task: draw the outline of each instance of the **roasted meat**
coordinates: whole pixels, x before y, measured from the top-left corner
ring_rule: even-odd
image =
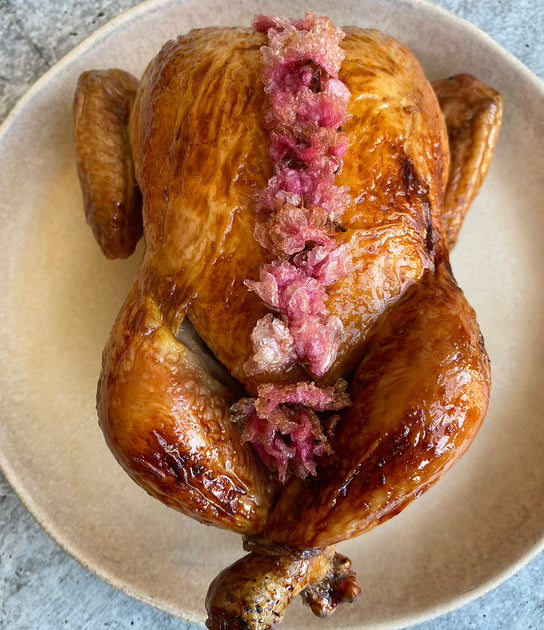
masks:
[[[490,388],[489,362],[474,312],[453,278],[448,256],[465,214],[485,176],[501,120],[501,97],[472,76],[462,75],[430,84],[412,53],[399,42],[377,31],[347,26],[341,45],[344,56],[338,77],[351,93],[347,118],[340,131],[346,139],[345,157],[335,179],[340,191],[349,190],[352,199],[328,236],[349,260],[341,275],[326,286],[326,309],[341,331],[335,356],[322,373],[312,373],[307,362],[294,360],[282,369],[251,370],[255,324],[271,312],[254,288],[262,269],[276,269],[273,252],[255,241],[257,198],[279,167],[270,158],[261,48],[267,44],[266,34],[254,28],[204,28],[168,42],[138,80],[118,70],[86,72],[79,81],[74,107],[76,152],[87,217],[106,256],[126,256],[132,251],[143,227],[145,251],[132,287],[105,348],[97,398],[99,421],[109,447],[126,472],[151,495],[197,520],[241,533],[249,554],[217,576],[208,593],[209,628],[271,628],[281,620],[285,606],[299,591],[317,615],[328,615],[340,601],[353,601],[360,593],[348,560],[336,552],[334,544],[359,534],[394,516],[437,481],[471,444],[486,413]],[[327,447],[314,450],[315,460],[298,477],[288,466],[280,471],[251,442],[236,416],[262,405],[263,393],[277,386],[295,402],[301,391],[329,396],[319,409],[322,426],[313,429]],[[323,63],[316,66],[310,87],[322,81]],[[291,428],[301,414],[282,417]]]

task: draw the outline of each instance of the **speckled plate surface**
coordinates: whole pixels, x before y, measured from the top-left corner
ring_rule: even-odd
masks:
[[[102,347],[128,289],[142,248],[130,261],[109,262],[102,257],[83,218],[72,148],[71,101],[78,74],[88,68],[121,67],[138,75],[164,41],[191,28],[214,24],[249,24],[255,11],[299,16],[308,4],[290,1],[169,1],[143,4],[103,28],[42,78],[17,106],[0,130],[0,293],[0,466],[39,523],[75,558],[105,580],[130,595],[193,622],[204,622],[204,593],[216,573],[243,553],[237,536],[202,526],[153,501],[127,478],[107,450],[97,425],[94,400]],[[397,37],[415,52],[431,79],[469,71],[497,88],[505,97],[505,120],[496,155],[484,187],[469,214],[453,257],[454,274],[476,308],[492,361],[494,386],[489,414],[473,446],[457,466],[428,493],[393,520],[340,548],[353,559],[363,591],[360,601],[339,611],[323,628],[393,628],[430,618],[476,597],[506,578],[542,548],[544,532],[544,421],[544,391],[543,280],[539,262],[544,245],[544,155],[542,151],[544,86],[519,62],[471,25],[428,3],[415,1],[315,0],[310,8],[329,15],[337,23],[376,27]],[[308,610],[295,601],[287,614],[283,628],[314,629],[316,621]]]

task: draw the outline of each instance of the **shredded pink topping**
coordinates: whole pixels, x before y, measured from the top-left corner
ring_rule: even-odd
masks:
[[[257,322],[252,334],[253,356],[244,366],[248,375],[283,371],[297,361],[307,366],[316,377],[324,375],[335,361],[343,333],[342,320],[331,315],[326,305],[327,286],[337,281],[352,269],[346,245],[337,245],[334,238],[351,197],[347,186],[336,187],[335,176],[341,169],[348,141],[341,128],[348,118],[349,89],[337,78],[344,54],[339,45],[345,34],[326,17],[308,13],[302,20],[259,15],[254,18],[254,28],[267,33],[268,45],[261,48],[268,107],[265,117],[269,128],[269,156],[276,170],[257,203],[256,241],[274,254],[277,260],[264,266],[258,280],[246,279],[246,286],[257,294],[276,314],[270,313]],[[238,420],[245,415],[244,439],[251,441],[266,465],[275,465],[281,479],[285,478],[288,470],[303,477],[315,473],[314,457],[328,451],[328,442],[316,412],[340,408],[350,403],[347,395],[334,390],[335,402],[331,402],[331,388],[320,389],[311,382],[306,383],[262,385],[257,400],[244,399],[235,407]]]
[[[340,128],[348,118],[349,90],[337,77],[344,54],[339,45],[345,34],[326,17],[309,13],[301,20],[259,15],[254,18],[254,28],[267,32],[269,45],[262,48],[265,88],[269,105],[266,117],[270,131],[269,155],[276,171],[260,197],[255,234],[256,241],[286,263],[266,266],[258,282],[250,279],[245,283],[273,309],[278,310],[290,333],[296,353],[295,359],[306,364],[315,376],[321,377],[334,362],[343,331],[340,319],[331,317],[325,305],[327,295],[325,287],[341,278],[350,268],[346,247],[338,246],[334,239],[338,225],[351,200],[348,188],[335,186],[335,175],[341,168],[347,141]],[[270,361],[259,350],[263,343],[257,331],[252,338],[256,352],[245,368],[252,373],[285,370],[286,362]],[[290,269],[288,283],[291,287],[285,286],[286,269]],[[263,332],[266,328],[259,324],[256,329]],[[278,326],[283,339],[285,330]]]
[[[243,424],[243,439],[250,441],[265,464],[276,468],[280,480],[284,481],[289,473],[293,473],[303,478],[310,474],[315,474],[315,456],[331,453],[328,440],[316,411],[330,411],[339,410],[349,404],[349,398],[344,391],[347,383],[340,379],[334,387],[320,388],[311,382],[261,385],[258,389],[258,397],[254,399],[248,398],[242,399],[232,407],[233,420]],[[329,424],[336,422],[337,416],[330,416]]]
[[[340,67],[344,54],[339,45],[344,36],[343,31],[335,26],[327,16],[316,17],[316,13],[308,12],[302,20],[271,16],[258,15],[254,17],[253,25],[257,30],[268,33],[269,46],[262,50],[263,60],[265,67],[278,68],[285,64],[311,60],[321,67],[333,78],[337,78]]]
[[[280,372],[284,370],[295,362],[297,357],[294,339],[289,329],[280,319],[276,318],[270,313],[257,322],[251,336],[253,344],[254,353],[252,358],[248,362],[245,367],[247,372],[258,371],[262,365],[267,365],[272,372]]]

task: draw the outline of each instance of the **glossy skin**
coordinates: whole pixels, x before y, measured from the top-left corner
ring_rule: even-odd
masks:
[[[316,616],[327,617],[339,602],[352,602],[360,595],[360,589],[356,583],[349,558],[336,553],[334,545],[321,550],[295,554],[278,548],[261,548],[238,561],[220,573],[210,586],[207,601],[209,617],[207,625],[210,630],[223,630],[227,628],[273,628],[280,620],[284,609],[300,592]],[[253,598],[247,599],[248,584]]]
[[[446,472],[464,452],[476,434],[483,419],[489,395],[490,368],[474,313],[442,264],[438,271],[426,272],[418,283],[409,288],[392,309],[388,310],[380,320],[367,347],[366,352],[351,381],[352,406],[344,413],[332,440],[333,455],[321,462],[319,476],[310,480],[290,479],[268,520],[264,535],[268,539],[297,548],[319,547],[341,541],[367,531],[398,513]]]
[[[73,106],[74,120],[86,120],[85,124],[75,125],[75,142],[78,149],[76,153],[78,173],[83,195],[87,220],[104,254],[109,258],[124,258],[130,256],[142,234],[141,195],[135,180],[134,169],[127,127],[139,82],[131,75],[121,70],[113,70],[84,72],[79,78]]]
[[[221,574],[210,589],[207,601],[210,628],[240,627],[240,609],[253,608],[256,601],[277,601],[266,620],[257,615],[245,620],[251,628],[269,628],[279,621],[292,594],[300,589],[308,601],[334,602],[311,607],[328,615],[339,601],[352,601],[356,587],[339,588],[335,572],[339,561],[329,545],[362,533],[394,515],[435,482],[461,456],[473,439],[486,412],[490,387],[489,364],[475,316],[450,273],[447,242],[454,243],[465,211],[483,181],[500,121],[500,96],[490,96],[498,115],[491,120],[475,114],[492,91],[478,81],[454,78],[437,86],[446,118],[416,59],[404,46],[380,33],[348,27],[343,45],[347,54],[340,75],[351,91],[348,151],[337,184],[349,184],[354,201],[345,216],[336,240],[348,244],[356,269],[329,288],[328,308],[344,322],[345,334],[337,360],[319,382],[332,383],[340,376],[350,378],[352,406],[342,413],[333,438],[333,455],[320,460],[316,478],[278,483],[239,436],[229,417],[229,407],[240,395],[240,383],[253,394],[260,379],[245,376],[242,367],[251,354],[250,331],[267,309],[243,284],[244,278],[255,278],[267,254],[253,241],[254,199],[272,173],[267,157],[259,49],[266,37],[250,29],[203,29],[167,43],[143,74],[127,126],[119,122],[114,137],[128,137],[143,204],[145,252],[130,295],[117,320],[104,353],[97,399],[100,425],[116,458],[136,482],[162,501],[202,521],[242,533],[257,549]],[[97,182],[106,199],[124,181],[129,155],[120,160],[115,152],[107,179],[96,159],[80,174],[86,204],[85,182]],[[77,155],[108,152],[107,143],[91,138],[97,115],[78,115],[75,109]],[[212,353],[194,352],[178,331],[189,319]],[[264,374],[260,380],[309,378],[299,364],[278,377]],[[107,212],[92,215],[107,233]],[[121,104],[103,98],[106,115]],[[314,560],[306,562],[307,549]]]
[[[113,330],[104,354],[103,368],[98,391],[98,409],[99,421],[109,445],[119,462],[132,478],[147,491],[167,504],[208,524],[218,524],[244,534],[256,534],[261,530],[271,507],[277,485],[247,444],[243,444],[234,423],[228,422],[230,406],[235,400],[231,391],[209,373],[208,367],[202,357],[177,341],[156,304],[135,285]]]
[[[257,379],[247,377],[241,368],[252,354],[250,335],[255,322],[267,312],[260,300],[243,285],[244,278],[256,278],[267,253],[256,246],[252,235],[254,222],[253,199],[271,174],[267,154],[267,138],[262,113],[264,92],[253,87],[260,85],[260,46],[265,43],[265,36],[252,30],[205,29],[166,45],[146,71],[131,120],[131,139],[135,148],[136,176],[144,197],[144,220],[146,227],[146,276],[153,276],[153,288],[159,301],[166,290],[169,309],[175,307],[177,319],[186,314],[213,353],[251,392]],[[442,198],[448,164],[446,129],[432,90],[415,58],[401,44],[375,31],[350,33],[348,28],[341,77],[355,96],[349,105],[352,117],[344,127],[350,141],[345,165],[337,183],[350,185],[355,201],[346,213],[337,242],[349,244],[356,271],[330,287],[329,310],[342,319],[346,333],[336,362],[321,381],[329,384],[356,366],[366,334],[387,303],[396,298],[427,269],[432,267],[431,231],[439,233]],[[299,367],[278,377],[289,380],[303,377]],[[176,301],[169,295],[175,289]]]

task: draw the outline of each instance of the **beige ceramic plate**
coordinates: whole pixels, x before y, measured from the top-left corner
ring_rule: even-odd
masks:
[[[127,262],[107,262],[101,255],[83,218],[71,144],[71,99],[78,74],[88,68],[117,66],[139,74],[164,41],[197,25],[249,23],[255,11],[294,15],[304,3],[291,0],[167,2],[141,5],[97,33],[38,82],[5,122],[0,134],[0,292],[2,296],[0,354],[0,463],[8,478],[37,520],[67,551],[102,578],[135,597],[191,621],[204,621],[204,595],[212,577],[242,553],[237,536],[199,525],[152,500],[127,478],[107,450],[97,425],[93,400],[103,344],[128,289],[139,254]],[[504,93],[506,116],[495,159],[484,188],[469,215],[453,258],[454,272],[477,310],[493,365],[494,390],[489,414],[471,450],[446,478],[397,518],[343,547],[353,559],[363,591],[360,603],[340,610],[323,628],[391,628],[432,617],[481,594],[515,571],[542,547],[544,529],[543,468],[544,438],[544,390],[543,281],[540,261],[544,243],[543,85],[515,59],[467,23],[427,3],[414,1],[316,0],[311,4],[318,13],[327,13],[338,23],[377,27],[396,36],[415,51],[431,79],[463,71],[472,72]],[[315,628],[315,618],[297,602],[292,605],[283,628]]]

